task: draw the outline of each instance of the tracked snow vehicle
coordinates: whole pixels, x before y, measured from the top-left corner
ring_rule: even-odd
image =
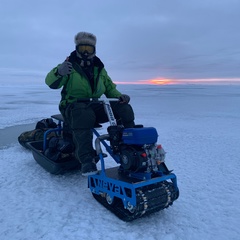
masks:
[[[133,128],[129,128],[125,129],[117,124],[111,108],[110,101],[119,101],[116,99],[88,99],[89,104],[103,104],[109,120],[110,125],[107,129],[107,134],[100,135],[97,129],[93,128],[93,132],[96,136],[95,143],[96,152],[101,164],[101,170],[96,174],[88,176],[88,186],[94,198],[105,207],[117,216],[124,221],[130,221],[164,209],[170,206],[179,197],[179,192],[176,175],[169,170],[165,163],[165,152],[161,145],[157,144],[158,136],[157,130],[153,127],[144,127],[140,124]],[[64,159],[56,161],[46,156],[49,144],[48,133],[55,132],[61,136],[63,120],[62,116],[58,114],[51,117],[59,121],[57,128],[48,130],[45,132],[43,141],[31,142],[27,146],[32,150],[35,160],[50,173],[58,174],[70,169],[80,168],[78,161],[72,157],[68,157]],[[105,166],[105,155],[102,150],[102,145],[118,166],[106,169]]]
[[[145,127],[138,125],[134,128],[129,128],[125,129],[121,126],[117,126],[109,101],[114,99],[98,100],[103,103],[111,125],[107,128],[108,134],[104,135],[99,135],[96,129],[92,129],[97,137],[95,141],[95,147],[101,161],[101,171],[97,174],[88,176],[88,186],[96,200],[124,221],[131,221],[138,218],[158,211],[168,207],[178,198],[179,192],[176,175],[169,171],[165,163],[165,152],[161,145],[157,144],[158,134],[156,129],[152,127]],[[107,151],[120,166],[105,169],[104,159],[100,142],[105,147]],[[110,141],[110,146],[105,142]]]

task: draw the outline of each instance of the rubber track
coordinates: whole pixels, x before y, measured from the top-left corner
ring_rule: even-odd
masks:
[[[159,183],[140,188],[136,190],[137,198],[137,205],[135,211],[132,213],[128,210],[124,208],[123,204],[121,199],[115,197],[113,204],[109,205],[104,197],[93,193],[93,197],[101,204],[106,208],[116,215],[117,217],[126,222],[129,222],[144,216],[157,212],[166,208],[171,205],[172,205],[173,201],[177,199],[180,193],[174,189],[173,183],[165,181]]]

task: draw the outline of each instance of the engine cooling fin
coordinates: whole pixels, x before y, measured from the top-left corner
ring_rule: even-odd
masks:
[[[114,199],[113,203],[109,204],[107,201],[105,196],[92,193],[94,198],[101,204],[106,208],[116,215],[117,217],[126,222],[129,222],[141,217],[157,212],[164,209],[168,207],[177,199],[179,195],[179,191],[175,189],[172,182],[165,181],[146,186],[136,189],[137,203],[136,207],[129,210],[124,208],[122,200],[119,198]]]

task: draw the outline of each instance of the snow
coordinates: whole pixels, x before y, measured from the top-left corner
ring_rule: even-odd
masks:
[[[36,163],[31,153],[18,144],[17,137],[21,132],[32,129],[37,121],[58,113],[58,102],[60,98],[60,91],[49,89],[44,83],[38,81],[21,83],[8,81],[1,86],[0,129],[0,236],[0,240],[59,239],[134,239],[189,240],[202,239],[235,240],[239,239],[240,233],[239,223],[240,219],[240,192],[239,179],[240,165],[239,161],[240,123],[240,85],[170,85],[162,86],[140,85],[118,85],[121,91],[131,96],[131,103],[134,109],[137,123],[156,127],[159,134],[159,141],[167,152],[166,164],[177,175],[180,192],[180,198],[169,208],[144,218],[127,223],[121,221],[97,202],[92,196],[87,186],[87,178],[82,177],[80,172],[76,171],[61,175],[52,175],[47,172]],[[109,156],[106,160],[106,167],[116,166]],[[99,131],[105,134],[107,124]]]

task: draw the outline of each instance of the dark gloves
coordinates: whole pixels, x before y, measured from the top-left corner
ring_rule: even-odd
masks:
[[[127,94],[122,94],[119,98],[120,102],[122,102],[129,103],[130,99],[130,96],[126,95]]]
[[[72,63],[67,61],[65,61],[60,65],[58,66],[57,71],[59,75],[64,76],[70,74],[72,70]]]

